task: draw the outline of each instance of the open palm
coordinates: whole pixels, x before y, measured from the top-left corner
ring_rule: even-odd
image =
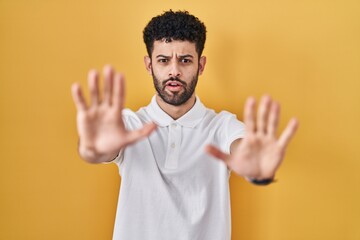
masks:
[[[79,147],[80,152],[87,152],[92,154],[86,154],[90,161],[95,162],[101,161],[101,158],[115,155],[123,148],[131,144],[148,135],[157,127],[152,123],[146,125],[142,128],[134,131],[129,131],[125,128],[122,117],[122,112],[124,105],[124,76],[116,72],[109,66],[104,68],[104,91],[103,98],[100,100],[99,87],[99,74],[94,70],[89,72],[88,81],[90,92],[91,103],[89,106],[85,100],[80,86],[76,82],[72,87],[72,91],[73,99],[77,109],[77,127],[80,140]]]
[[[279,104],[275,102],[268,96],[264,96],[260,103],[257,116],[255,116],[255,98],[249,98],[245,104],[244,117],[246,132],[244,139],[239,140],[232,145],[230,155],[224,153],[214,146],[208,146],[207,151],[214,156],[224,161],[230,169],[239,175],[253,179],[270,179],[274,177],[277,170],[281,164],[285,154],[286,148],[291,139],[295,134],[298,124],[297,120],[294,118],[290,120],[287,126],[279,138],[276,136],[279,122]]]

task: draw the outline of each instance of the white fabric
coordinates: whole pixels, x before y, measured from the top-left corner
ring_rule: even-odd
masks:
[[[244,136],[244,126],[234,115],[224,111],[218,114],[212,110],[205,108],[197,97],[194,107],[181,117],[175,121],[159,107],[154,96],[150,104],[135,113],[129,110],[123,112],[125,122],[127,129],[136,129],[141,127],[144,123],[152,121],[158,125],[158,129],[147,138],[126,148],[115,161],[120,168],[121,184],[113,238],[115,240],[230,240],[231,230],[229,187],[229,172],[225,164],[208,155],[204,150],[207,144],[214,144],[224,151],[229,152],[231,143],[235,140]]]

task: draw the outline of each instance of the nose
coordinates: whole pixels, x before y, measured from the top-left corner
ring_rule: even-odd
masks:
[[[169,73],[169,77],[179,77],[181,76],[181,72],[179,64],[178,65],[177,61],[173,62],[170,66]]]

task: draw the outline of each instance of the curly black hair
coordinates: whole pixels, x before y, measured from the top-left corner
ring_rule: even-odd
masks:
[[[143,34],[143,39],[146,46],[149,57],[151,57],[152,51],[153,51],[154,41],[165,39],[166,41],[177,40],[186,40],[195,43],[197,53],[199,57],[200,57],[204,48],[206,37],[206,28],[204,24],[196,17],[190,14],[186,11],[178,11],[174,12],[171,10],[169,10],[160,15],[153,17],[144,29]]]

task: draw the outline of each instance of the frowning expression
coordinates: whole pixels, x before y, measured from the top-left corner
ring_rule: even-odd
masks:
[[[172,41],[161,40],[154,42],[154,46],[151,58],[147,57],[145,59],[145,63],[148,71],[152,74],[155,88],[162,100],[167,103],[172,105],[179,106],[187,102],[190,98],[194,97],[195,90],[198,79],[198,77],[203,71],[206,59],[205,57],[199,57],[195,47],[195,44],[188,41],[170,40]]]

